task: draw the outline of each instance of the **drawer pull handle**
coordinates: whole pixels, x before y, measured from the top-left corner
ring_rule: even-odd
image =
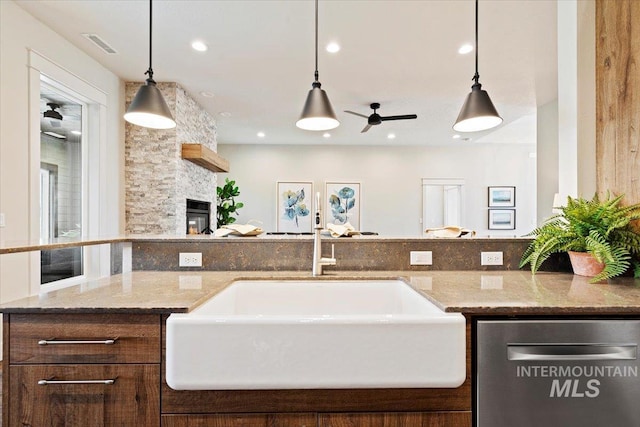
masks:
[[[43,346],[50,345],[60,345],[65,344],[63,345],[76,344],[96,344],[111,345],[115,344],[117,338],[113,339],[99,340],[57,340],[53,339],[49,340],[39,340],[37,344]]]
[[[94,384],[111,385],[115,383],[115,379],[97,380],[47,380],[43,379],[38,381],[38,385],[57,385],[80,384]]]
[[[508,360],[534,360],[555,361],[559,360],[570,361],[620,360],[637,360],[637,344],[612,344],[592,343],[586,344],[582,343],[572,344],[525,344],[507,343],[507,356]]]

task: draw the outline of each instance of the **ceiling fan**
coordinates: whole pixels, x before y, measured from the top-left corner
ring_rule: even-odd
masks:
[[[362,117],[367,119],[368,124],[364,127],[361,133],[367,132],[372,126],[381,124],[384,121],[398,120],[415,119],[418,117],[414,114],[405,115],[387,116],[381,116],[375,111],[381,107],[379,103],[371,103],[370,108],[374,110],[373,114],[369,116],[364,115],[353,111],[345,110],[345,112]]]

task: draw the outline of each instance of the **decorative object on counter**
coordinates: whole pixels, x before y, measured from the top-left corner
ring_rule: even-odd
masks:
[[[516,186],[489,186],[488,189],[488,207],[515,207],[515,196]]]
[[[476,0],[475,5],[475,73],[473,79],[472,92],[468,95],[456,121],[452,128],[459,132],[472,132],[490,129],[501,124],[503,120],[499,115],[487,92],[481,89],[481,84],[479,83],[478,64],[478,0]]]
[[[441,238],[447,238],[470,237],[474,237],[476,233],[475,231],[467,229],[457,226],[444,226],[446,227],[433,228],[429,228],[425,229],[425,233],[432,237]]]
[[[328,223],[326,224],[326,228],[332,237],[350,237],[354,235],[362,234],[354,228],[349,222],[348,222],[343,225]]]
[[[339,126],[340,122],[338,120],[326,93],[321,87],[319,80],[318,65],[318,0],[315,0],[315,71],[314,75],[315,79],[309,92],[300,118],[296,123],[296,127],[307,130],[321,131],[333,129]]]
[[[277,182],[277,232],[293,232],[297,233],[304,232],[312,233],[312,216],[309,214],[312,209],[311,197],[313,186],[312,182]]]
[[[222,226],[234,223],[237,219],[231,214],[239,215],[237,211],[245,205],[241,202],[236,202],[235,199],[240,193],[238,188],[235,184],[235,180],[230,180],[225,177],[225,185],[222,187],[217,186],[217,210],[216,214],[217,220],[217,228],[221,228]]]
[[[491,230],[514,230],[515,228],[516,214],[514,209],[489,209],[488,224],[488,228]]]
[[[124,119],[132,124],[144,127],[158,129],[170,129],[175,127],[176,123],[173,118],[171,112],[164,99],[153,78],[152,59],[152,0],[149,0],[149,68],[145,73],[148,77],[144,85],[140,87],[136,95],[124,115]]]
[[[251,224],[227,224],[229,225],[224,225],[214,231],[214,237],[225,237],[229,235],[240,236],[257,236],[263,233],[262,228]]]
[[[604,268],[591,279],[591,283],[597,282],[618,276],[633,268],[635,278],[640,278],[640,263],[638,259],[640,252],[640,234],[633,222],[640,220],[640,203],[628,206],[620,206],[623,195],[612,197],[608,191],[605,199],[601,200],[597,194],[590,200],[568,197],[566,206],[559,207],[561,213],[550,218],[541,226],[528,234],[536,237],[524,253],[521,260],[520,267],[530,264],[531,270],[534,274],[551,254],[559,252],[581,252],[591,254],[597,262],[604,264]],[[578,269],[578,265],[573,263],[574,254],[571,259],[575,274],[591,275]]]
[[[360,183],[326,182],[326,203],[327,221],[339,225],[344,225],[350,222],[356,231],[360,229]]]

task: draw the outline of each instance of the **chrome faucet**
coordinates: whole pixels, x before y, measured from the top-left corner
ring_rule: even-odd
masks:
[[[331,258],[322,257],[321,248],[321,232],[323,228],[322,221],[320,203],[320,196],[317,192],[316,203],[316,207],[314,231],[314,246],[313,255],[312,276],[319,276],[323,274],[323,266],[328,265],[336,265],[336,260],[334,256],[334,246],[332,243]]]

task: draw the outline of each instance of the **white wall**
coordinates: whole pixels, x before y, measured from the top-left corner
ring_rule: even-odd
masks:
[[[421,235],[422,195],[421,178],[465,178],[465,223],[459,225],[476,230],[480,235],[509,236],[526,234],[534,228],[536,216],[536,159],[529,154],[535,152],[535,146],[527,144],[470,144],[447,147],[396,147],[256,145],[218,145],[218,153],[230,161],[230,173],[219,175],[218,185],[222,185],[225,177],[236,180],[240,193],[238,200],[245,203],[238,218],[240,224],[253,219],[262,221],[265,231],[276,231],[276,181],[314,181],[314,191],[324,192],[324,181],[334,181],[361,182],[361,231],[377,231],[383,236],[416,237]],[[487,186],[516,186],[516,230],[502,231],[488,230]]]
[[[595,1],[564,0],[558,2],[558,94],[559,166],[559,192],[563,199],[567,196],[591,198],[596,190],[596,159],[595,136],[596,117],[595,110]]]
[[[99,167],[108,173],[109,180],[99,184],[100,192],[100,225],[95,232],[104,236],[120,234],[123,230],[122,221],[124,212],[121,191],[123,175],[123,129],[122,118],[124,101],[124,88],[119,78],[9,0],[1,0],[0,5],[0,212],[5,213],[6,227],[0,229],[0,242],[25,242],[38,237],[28,234],[34,225],[30,223],[30,213],[38,210],[39,206],[30,205],[30,181],[39,178],[29,176],[29,143],[30,139],[28,50],[33,50],[74,75],[103,91],[107,96],[107,133],[100,150]],[[29,295],[30,283],[29,254],[0,255],[0,301],[4,302]]]
[[[537,223],[540,224],[552,215],[554,195],[559,192],[558,184],[559,180],[559,162],[558,158],[559,154],[558,139],[558,101],[554,100],[538,108],[537,113],[537,217]]]

